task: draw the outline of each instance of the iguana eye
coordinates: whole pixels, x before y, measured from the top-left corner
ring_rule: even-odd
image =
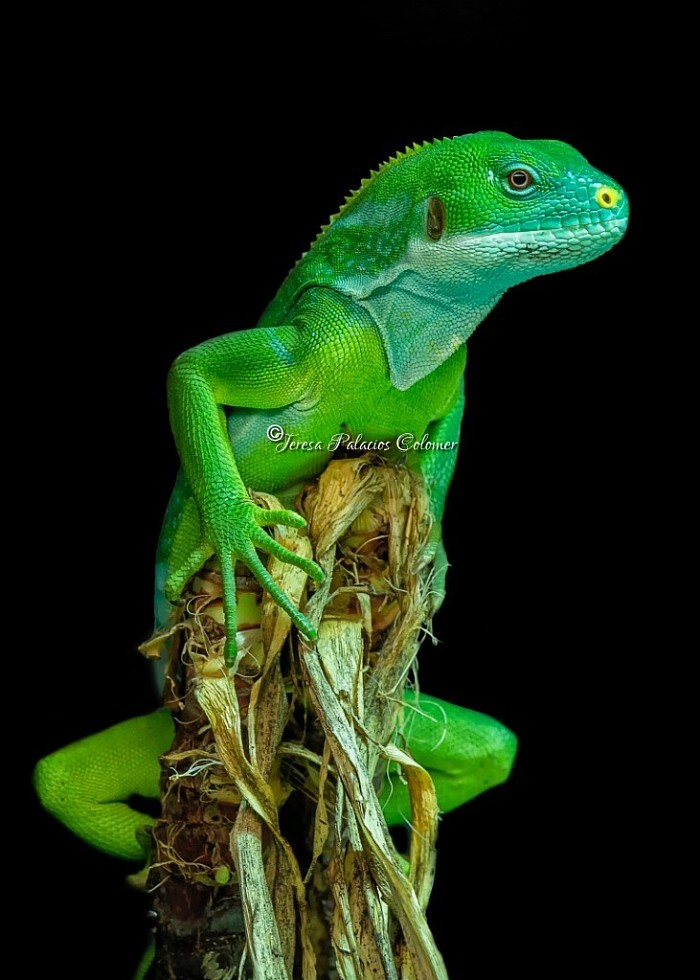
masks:
[[[522,191],[527,189],[533,184],[533,177],[528,171],[521,169],[516,169],[507,174],[507,182],[510,189],[517,191]]]
[[[444,233],[446,222],[446,212],[445,207],[442,201],[439,197],[433,197],[429,199],[427,217],[427,234],[430,239],[436,241],[440,239]]]

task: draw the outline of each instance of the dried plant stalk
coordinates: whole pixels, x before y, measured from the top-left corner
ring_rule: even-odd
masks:
[[[176,741],[163,759],[163,815],[154,832],[156,848],[149,878],[159,916],[157,978],[252,976],[261,980],[328,978],[445,978],[445,969],[424,916],[434,876],[437,806],[432,779],[406,752],[400,736],[403,691],[429,616],[430,566],[423,561],[430,528],[427,496],[420,478],[404,467],[395,467],[376,457],[337,459],[298,497],[297,508],[308,520],[308,533],[279,527],[274,534],[283,545],[316,560],[327,574],[324,584],[315,588],[300,570],[271,557],[267,565],[274,578],[305,611],[319,631],[314,645],[291,629],[289,619],[240,565],[237,569],[239,615],[238,660],[230,670],[225,665],[220,575],[212,562],[192,581],[170,662],[166,700],[178,719]],[[411,797],[412,828],[408,872],[390,837],[376,793],[388,760],[403,769]],[[281,505],[272,495],[253,494],[256,503],[274,510]]]

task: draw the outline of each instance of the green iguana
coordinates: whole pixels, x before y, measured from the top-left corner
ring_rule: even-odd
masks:
[[[157,555],[156,618],[164,626],[185,585],[209,557],[217,555],[222,573],[228,661],[233,662],[236,648],[235,559],[244,563],[308,638],[315,638],[310,622],[272,580],[257,552],[276,555],[320,580],[319,566],[283,548],[263,529],[273,524],[301,527],[304,519],[291,510],[268,511],[253,505],[246,488],[275,494],[288,507],[302,483],[322,473],[339,441],[381,444],[388,458],[403,458],[423,474],[431,497],[435,531],[431,543],[439,575],[439,603],[447,565],[439,529],[454,466],[464,403],[466,340],[509,287],[538,275],[567,269],[596,258],[622,239],[628,220],[628,202],[621,188],[568,145],[553,141],[522,141],[500,132],[484,132],[413,146],[381,166],[346,201],[291,272],[255,328],[215,338],[179,356],[171,369],[168,386],[171,422],[182,466],[165,519]],[[126,859],[144,859],[136,831],[153,820],[126,805],[131,794],[158,797],[159,757],[173,739],[171,714],[163,710],[123,723],[56,752],[37,764],[36,787],[45,807],[90,844]],[[507,777],[515,754],[515,737],[494,719],[424,696],[408,732],[408,745],[419,762],[433,774],[440,809],[450,810]],[[399,822],[408,805],[399,785],[385,806],[388,823]],[[443,728],[443,738],[435,738],[435,717]]]

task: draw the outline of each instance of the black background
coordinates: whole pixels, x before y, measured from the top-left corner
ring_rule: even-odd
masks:
[[[53,59],[40,87],[30,173],[34,205],[27,229],[37,270],[31,304],[46,327],[50,378],[40,391],[42,452],[50,461],[51,533],[40,560],[50,568],[34,628],[50,638],[29,745],[30,759],[154,705],[149,672],[135,648],[151,629],[152,557],[177,462],[167,422],[164,384],[168,366],[179,352],[213,335],[252,325],[294,261],[351,188],[377,163],[412,141],[484,129],[565,140],[627,187],[632,201],[632,227],[622,244],[593,264],[512,289],[469,342],[466,413],[457,474],[448,501],[445,535],[453,568],[436,630],[441,645],[423,647],[419,670],[424,690],[498,716],[520,736],[520,752],[511,782],[443,819],[430,921],[452,977],[506,975],[527,966],[546,976],[567,976],[572,964],[597,971],[603,954],[608,967],[629,962],[632,925],[622,926],[619,913],[642,874],[629,836],[636,779],[631,758],[640,718],[636,688],[640,669],[629,634],[636,615],[628,581],[640,554],[635,479],[643,427],[635,353],[640,325],[630,306],[644,286],[646,173],[639,167],[637,114],[652,88],[640,44],[629,43],[616,15],[564,17],[525,5],[413,3],[391,22],[369,6],[340,10],[338,26],[264,12],[253,26],[162,21],[95,25],[90,45],[68,43]],[[125,865],[90,851],[29,801],[32,839],[39,846],[47,956],[76,977],[127,977],[145,943],[147,902],[124,886]],[[645,127],[654,129],[653,109],[645,108]],[[273,28],[290,37],[272,44]]]

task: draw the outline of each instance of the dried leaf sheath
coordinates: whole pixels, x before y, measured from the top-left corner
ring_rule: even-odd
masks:
[[[290,629],[289,619],[239,566],[239,657],[232,677],[224,665],[219,577],[215,567],[206,567],[192,583],[169,673],[169,704],[176,706],[177,734],[172,749],[163,759],[163,818],[155,829],[156,850],[149,880],[159,917],[157,965],[158,978],[254,976],[260,980],[324,977],[434,978],[447,976],[424,915],[433,879],[437,809],[431,778],[403,750],[400,735],[401,696],[428,617],[429,566],[420,567],[430,525],[426,495],[419,477],[376,458],[335,459],[318,480],[301,493],[297,507],[308,520],[309,533],[277,528],[276,535],[285,546],[314,557],[326,572],[326,582],[312,593],[303,571],[270,558],[267,568],[290,596],[303,605],[320,632],[314,647]],[[411,795],[413,828],[408,875],[388,832],[375,792],[388,759],[404,769]],[[256,494],[256,503],[272,508],[280,506],[272,496]]]

